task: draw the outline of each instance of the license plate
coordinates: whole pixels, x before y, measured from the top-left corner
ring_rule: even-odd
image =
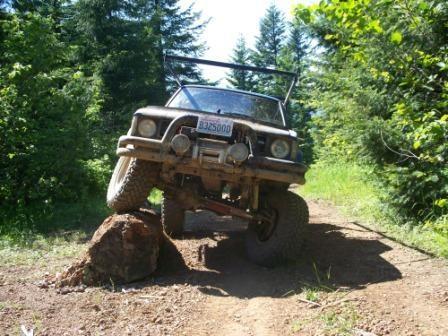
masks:
[[[233,125],[233,120],[218,117],[206,116],[200,116],[198,120],[197,129],[198,132],[203,133],[222,136],[227,137],[231,137],[232,133]]]

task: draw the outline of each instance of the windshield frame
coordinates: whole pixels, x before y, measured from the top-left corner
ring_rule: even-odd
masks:
[[[210,86],[202,85],[183,85],[177,89],[175,93],[170,97],[165,106],[171,108],[169,105],[182,90],[186,88],[193,88],[208,89],[212,90],[232,92],[247,95],[253,96],[275,101],[278,105],[281,118],[281,125],[278,123],[265,120],[261,120],[250,116],[237,113],[230,114],[233,116],[237,116],[243,118],[250,119],[260,123],[266,123],[270,125],[274,125],[278,127],[287,127],[286,122],[285,115],[285,111],[283,103],[277,98],[266,95],[235,89],[230,89]],[[195,111],[212,114],[217,114],[212,112],[192,109],[187,109],[190,110]],[[221,114],[225,116],[225,113]]]

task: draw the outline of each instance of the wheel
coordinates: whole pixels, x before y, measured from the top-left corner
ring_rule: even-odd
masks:
[[[299,257],[309,219],[309,214],[307,205],[303,198],[289,191],[274,190],[260,198],[262,206],[260,213],[271,220],[250,223],[246,235],[246,248],[248,256],[252,261],[262,266],[271,267]]]
[[[126,157],[120,157],[116,165],[108,187],[107,196],[107,205],[117,212],[123,212],[137,210],[143,205],[149,193],[153,186],[153,182],[158,174],[157,165],[147,161]]]
[[[164,196],[162,201],[161,212],[162,225],[165,231],[170,237],[179,237],[183,233],[185,218],[185,211],[179,204],[179,203]]]

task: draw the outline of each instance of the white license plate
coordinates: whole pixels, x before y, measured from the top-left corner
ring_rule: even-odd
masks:
[[[208,116],[200,116],[198,120],[197,127],[197,132],[216,135],[228,137],[231,137],[232,133],[233,125],[233,120],[218,117]]]

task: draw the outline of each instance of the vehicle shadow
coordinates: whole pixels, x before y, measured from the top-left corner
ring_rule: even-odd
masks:
[[[171,285],[177,283],[187,283],[199,287],[202,292],[212,295],[231,296],[242,298],[249,298],[261,296],[283,297],[299,291],[303,288],[309,286],[319,287],[323,284],[336,288],[338,287],[361,288],[368,284],[391,281],[401,278],[401,274],[398,269],[380,256],[391,248],[380,241],[368,239],[347,237],[343,231],[343,227],[334,224],[322,223],[314,223],[310,225],[301,260],[290,264],[271,269],[258,266],[247,259],[245,251],[244,236],[244,226],[241,222],[235,223],[230,219],[213,222],[212,231],[205,231],[203,225],[199,225],[199,229],[193,225],[186,225],[190,231],[185,234],[184,239],[206,243],[199,244],[194,256],[196,265],[191,263],[191,255],[187,256],[189,267],[185,262],[185,258],[176,246],[176,242],[167,241],[161,255],[160,268],[153,281],[160,285]],[[215,233],[222,224],[226,226],[220,234]]]

